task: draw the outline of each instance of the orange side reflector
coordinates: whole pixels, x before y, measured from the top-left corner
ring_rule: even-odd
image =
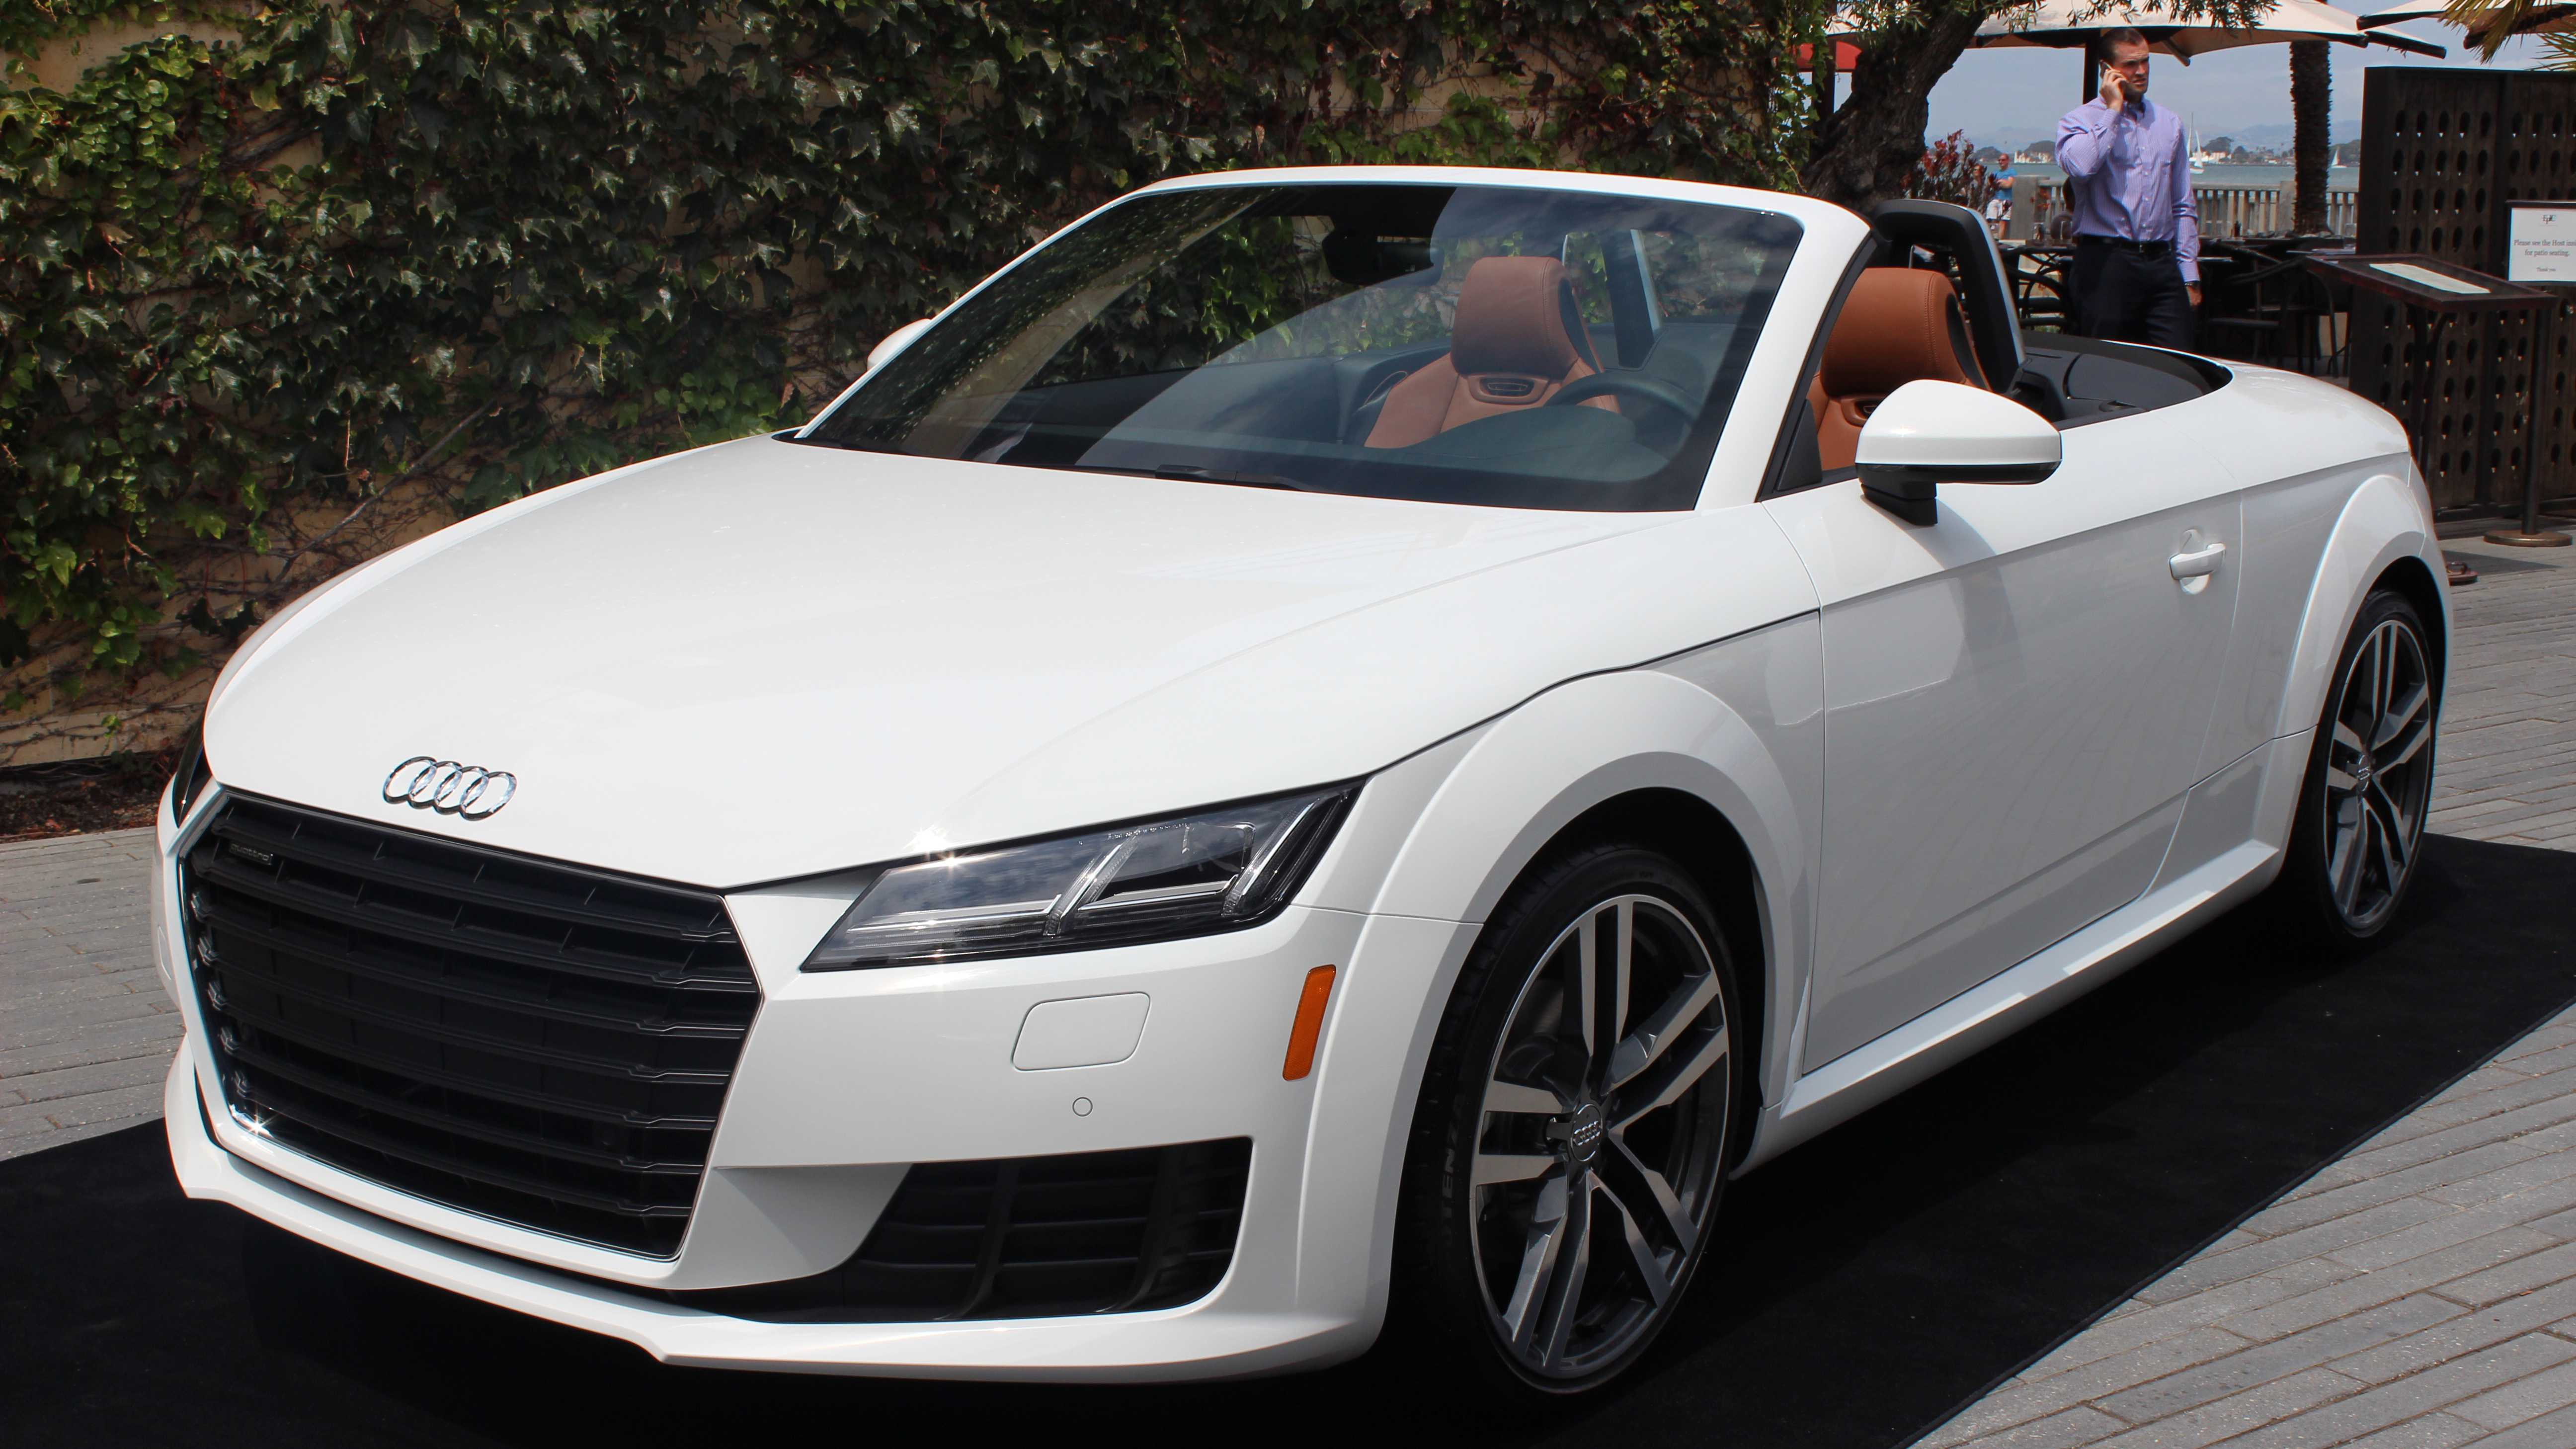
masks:
[[[1291,1081],[1303,1079],[1310,1073],[1323,1023],[1326,1005],[1336,974],[1334,965],[1316,967],[1307,974],[1296,1011],[1283,1069],[1283,1078]]]

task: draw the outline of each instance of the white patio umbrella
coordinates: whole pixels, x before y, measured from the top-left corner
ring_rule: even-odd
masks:
[[[1978,47],[2021,47],[2080,48],[2105,29],[2127,26],[2141,31],[2154,52],[2172,56],[2187,65],[2194,55],[2249,45],[2318,40],[2361,46],[2374,44],[2437,57],[2447,54],[2445,48],[2405,36],[2370,31],[2354,15],[2317,0],[2277,0],[2260,24],[2242,27],[2177,22],[2160,8],[2117,6],[2105,9],[2088,0],[2043,0],[2040,4],[1999,14],[1982,25],[1971,44]]]

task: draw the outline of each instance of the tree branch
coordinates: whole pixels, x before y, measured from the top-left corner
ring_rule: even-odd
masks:
[[[497,411],[501,404],[494,402],[461,419],[433,444],[418,455],[412,465],[373,492],[340,521],[287,556],[281,568],[281,578],[298,561],[330,540],[362,515],[376,502],[411,480],[432,463],[445,448],[468,427]]]
[[[1820,141],[1801,173],[1801,184],[1809,194],[1861,210],[1877,200],[1904,195],[1908,178],[1923,158],[1929,91],[1950,68],[1994,9],[1974,4],[1968,8],[1916,16],[1918,24],[1893,26],[1867,37],[1852,75],[1850,96],[1825,123]]]

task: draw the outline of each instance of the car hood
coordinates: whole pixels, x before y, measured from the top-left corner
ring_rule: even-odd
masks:
[[[1711,575],[1597,551],[1666,532],[1681,515],[1551,513],[1378,500],[852,453],[759,438],[688,452],[550,491],[459,525],[357,569],[274,622],[228,668],[209,706],[206,740],[214,776],[226,786],[390,824],[650,876],[725,888],[1363,775],[1577,673],[1634,662],[1712,636],[1708,609],[1657,598],[1656,575]],[[514,773],[519,784],[505,811],[472,823],[382,800],[396,762],[421,754]]]

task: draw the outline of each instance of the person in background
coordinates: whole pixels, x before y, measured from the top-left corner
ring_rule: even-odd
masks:
[[[2103,67],[2099,93],[2061,119],[2055,156],[2064,171],[2076,239],[2070,274],[2079,330],[2087,335],[2183,349],[2192,341],[2192,312],[2200,303],[2197,214],[2191,187],[2184,123],[2179,116],[2147,99],[2149,43],[2135,28],[2103,30],[2094,41],[2094,54]]]
[[[2014,199],[2015,176],[2010,156],[2003,156],[1999,162],[1999,168],[1992,176],[1995,188],[1983,210],[1991,234],[1999,241],[2004,239]]]

